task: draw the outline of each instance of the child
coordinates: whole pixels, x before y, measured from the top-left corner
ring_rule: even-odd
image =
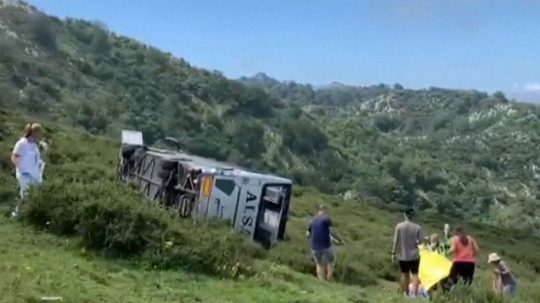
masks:
[[[517,286],[517,282],[514,276],[511,272],[508,266],[501,259],[496,253],[491,253],[488,259],[488,263],[492,265],[493,271],[493,289],[495,293],[509,296],[515,293]]]

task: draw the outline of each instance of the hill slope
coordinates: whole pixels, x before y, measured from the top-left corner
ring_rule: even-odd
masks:
[[[18,1],[0,0],[0,105],[68,125],[82,126],[91,133],[116,136],[121,128],[134,128],[144,131],[147,142],[157,142],[167,135],[178,136],[186,149],[200,155],[238,163],[258,170],[271,171],[293,178],[297,184],[314,187],[321,191],[361,196],[367,200],[387,203],[414,204],[428,211],[463,216],[468,219],[538,231],[540,210],[537,198],[540,192],[538,148],[540,124],[538,107],[509,102],[501,92],[491,96],[481,92],[447,90],[435,88],[418,91],[404,89],[400,84],[357,87],[335,84],[318,89],[293,82],[280,82],[263,74],[235,81],[227,79],[218,73],[196,68],[183,60],[133,40],[110,32],[101,24],[72,19],[62,20],[44,15],[35,9]]]
[[[254,255],[252,246],[231,234],[229,230],[192,224],[187,221],[174,226],[176,232],[189,235],[178,248],[177,254],[171,254],[167,268],[154,261],[149,269],[145,264],[157,256],[150,254],[160,243],[150,242],[137,254],[119,258],[121,246],[136,242],[138,237],[122,227],[132,212],[144,216],[151,214],[170,223],[162,211],[153,207],[141,207],[141,201],[135,198],[125,199],[121,185],[114,191],[113,177],[118,145],[110,139],[95,136],[52,123],[47,123],[47,137],[51,142],[51,150],[45,159],[47,163],[46,182],[43,194],[33,195],[25,221],[17,222],[7,218],[14,201],[15,187],[7,158],[0,164],[0,210],[7,216],[0,219],[0,256],[3,260],[3,302],[35,302],[39,296],[62,296],[68,302],[173,302],[303,302],[401,302],[395,295],[395,279],[397,270],[389,261],[388,253],[394,224],[400,219],[399,213],[385,208],[377,208],[361,200],[347,201],[298,187],[292,202],[290,223],[287,232],[289,240],[281,243],[266,254]],[[519,302],[537,302],[540,295],[534,285],[540,281],[540,256],[535,252],[540,242],[530,235],[516,231],[497,229],[480,224],[469,224],[468,229],[477,237],[483,252],[482,262],[488,252],[496,250],[502,253],[520,278]],[[336,230],[346,243],[337,247],[338,265],[336,277],[339,283],[323,284],[315,280],[304,233],[311,212],[322,202],[326,203],[336,226]],[[204,274],[195,266],[199,259],[185,258],[181,250],[221,266],[222,256],[239,257],[243,264],[252,264],[253,270],[250,275],[237,281],[208,272]],[[74,231],[68,231],[72,218],[84,208],[89,211],[98,207],[109,216],[114,216],[117,205],[123,214],[102,225],[99,220],[100,213],[90,213],[92,224],[97,224],[96,232],[107,229],[110,233],[104,240],[114,239],[114,248],[102,246],[104,243],[89,242],[84,235],[89,222],[79,221]],[[18,131],[29,118],[0,111],[1,130],[0,149],[8,150],[17,137]],[[481,261],[477,289],[474,293],[456,294],[455,299],[439,298],[435,302],[460,302],[465,296],[479,302],[500,302],[487,295],[489,272]],[[419,217],[428,233],[440,230],[444,221],[455,225],[463,221],[424,214]],[[44,202],[42,215],[51,215],[48,222],[41,226],[37,217],[40,200],[53,189]]]
[[[238,82],[227,79],[220,74],[193,67],[183,60],[131,39],[111,33],[102,25],[74,19],[61,20],[47,16],[24,3],[1,0],[0,8],[0,105],[71,125],[81,126],[93,134],[117,135],[120,129],[128,127],[144,131],[146,142],[153,143],[166,136],[178,137],[186,149],[200,155],[234,162],[260,170],[271,170],[324,184],[328,178],[315,172],[329,164],[336,156],[335,150],[327,144],[327,138],[308,116],[260,90],[247,87]]]
[[[347,156],[356,180],[353,188],[364,196],[385,202],[394,201],[406,204],[416,203],[421,208],[450,215],[464,215],[468,218],[505,226],[517,227],[538,232],[540,225],[540,210],[538,201],[540,186],[538,170],[540,134],[540,108],[534,105],[509,102],[501,92],[491,95],[474,91],[462,91],[433,88],[418,91],[405,89],[397,83],[393,88],[384,85],[367,87],[333,86],[318,89],[292,82],[280,82],[263,74],[259,74],[251,78],[239,79],[246,85],[264,90],[268,93],[287,102],[301,106],[318,120],[320,125],[329,136],[331,144],[340,147],[340,151]]]

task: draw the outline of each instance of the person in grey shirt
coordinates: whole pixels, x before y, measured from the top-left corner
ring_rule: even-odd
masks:
[[[411,207],[404,212],[405,220],[396,225],[392,249],[392,261],[398,260],[401,273],[400,282],[401,291],[407,296],[412,294],[408,294],[408,290],[409,282],[413,284],[414,297],[416,297],[418,293],[419,279],[418,277],[420,261],[419,245],[422,240],[422,228],[411,220],[414,215],[414,210]]]

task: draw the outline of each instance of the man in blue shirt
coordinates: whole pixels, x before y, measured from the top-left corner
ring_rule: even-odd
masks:
[[[330,218],[326,215],[324,206],[322,204],[319,208],[318,214],[313,218],[309,226],[306,235],[311,239],[311,248],[316,264],[318,278],[322,280],[331,280],[333,275],[335,258],[331,242],[330,229],[332,225]]]

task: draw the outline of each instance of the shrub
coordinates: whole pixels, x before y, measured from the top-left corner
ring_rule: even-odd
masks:
[[[14,43],[6,38],[6,37],[2,36],[1,38],[0,36],[0,49],[2,49],[2,52],[0,52],[0,63],[7,65],[13,64],[16,57],[17,52]]]
[[[131,258],[141,265],[162,269],[172,269],[181,268],[193,271],[235,278],[250,274],[253,261],[264,256],[262,248],[220,222],[207,222],[199,223],[191,220],[177,221],[174,216],[146,201],[142,201],[135,192],[128,187],[119,187],[109,181],[94,180],[89,183],[83,183],[56,175],[38,190],[32,191],[24,210],[25,219],[33,225],[59,235],[78,235],[83,246],[113,257]]]
[[[31,22],[30,20],[31,31],[36,42],[47,49],[54,50],[57,48],[56,35],[56,31],[54,22],[44,15],[39,14],[32,18]]]

